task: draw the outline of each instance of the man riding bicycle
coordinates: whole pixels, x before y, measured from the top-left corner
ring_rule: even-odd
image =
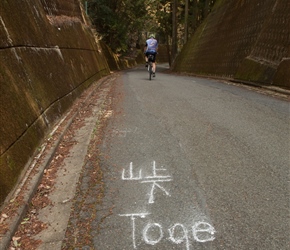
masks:
[[[145,57],[146,63],[145,67],[148,67],[148,57],[149,55],[153,55],[152,63],[153,73],[153,77],[155,77],[156,67],[156,56],[158,49],[158,42],[155,38],[154,34],[150,34],[149,38],[150,39],[146,40],[146,44],[144,48]]]

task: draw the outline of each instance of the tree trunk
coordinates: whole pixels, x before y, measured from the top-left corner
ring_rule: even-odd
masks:
[[[184,44],[186,44],[188,39],[188,15],[189,7],[189,3],[188,1],[190,0],[185,0],[185,15],[184,30]]]
[[[205,2],[203,12],[203,18],[206,18],[209,12],[209,6],[210,8],[209,4],[210,6],[210,0],[205,0]]]
[[[178,0],[173,0],[172,3],[172,51],[171,56],[172,62],[174,61],[177,54],[177,12]]]
[[[171,53],[171,48],[169,43],[170,37],[169,35],[166,41],[167,49],[169,63],[170,68],[172,64]]]

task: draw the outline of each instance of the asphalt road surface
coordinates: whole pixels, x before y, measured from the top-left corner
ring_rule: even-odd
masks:
[[[114,87],[111,109],[106,112],[107,122],[103,132],[104,136],[98,146],[98,151],[102,176],[102,199],[91,203],[95,218],[90,226],[90,233],[93,238],[94,249],[127,249],[182,249],[186,250],[215,249],[270,249],[289,249],[289,168],[290,162],[289,149],[290,113],[289,102],[245,87],[209,79],[167,74],[165,65],[158,65],[157,77],[150,81],[144,66],[123,72]],[[86,178],[82,178],[80,184],[84,190],[91,191],[91,199],[96,198],[86,182]]]

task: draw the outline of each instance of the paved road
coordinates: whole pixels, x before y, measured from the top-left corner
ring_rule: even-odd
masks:
[[[157,77],[150,82],[143,67],[126,71],[117,82],[113,95],[111,109],[107,113],[107,121],[102,141],[97,145],[102,176],[102,199],[93,204],[91,211],[95,213],[93,222],[90,227],[95,249],[270,249],[289,249],[289,149],[290,111],[288,102],[241,87],[217,81],[192,77],[170,75],[162,72],[160,65]],[[90,185],[82,178],[82,189],[89,191]],[[87,197],[93,199],[94,193]],[[90,163],[86,165],[89,172]]]

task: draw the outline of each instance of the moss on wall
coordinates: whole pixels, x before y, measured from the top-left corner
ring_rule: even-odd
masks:
[[[168,63],[170,61],[169,54],[169,50],[167,46],[168,45],[163,44],[159,44],[158,47],[158,54],[156,58],[158,64],[159,63]],[[143,58],[142,62],[144,62],[144,55]]]
[[[119,59],[106,44],[102,42],[100,42],[101,47],[104,54],[107,60],[109,66],[111,70],[115,71],[116,70],[120,70],[121,68],[121,63]]]
[[[290,41],[290,4],[288,0],[275,1],[273,0],[246,0],[242,1],[228,0],[218,0],[215,4],[213,10],[179,54],[173,66],[173,70],[177,71],[208,75],[234,78],[259,82],[267,84],[274,84],[282,86],[290,87],[289,79],[287,82],[285,75],[289,75],[287,68],[289,56],[288,52]]]
[[[289,43],[287,55],[287,57],[284,57],[278,67],[275,75],[273,80],[273,84],[286,87],[290,89],[290,43]]]
[[[290,89],[290,58],[286,59],[284,59],[279,65],[279,67],[278,67],[275,75],[273,79],[273,84],[278,86],[282,86]]]
[[[133,67],[140,63],[142,63],[144,60],[143,53],[139,50],[137,50],[136,49],[134,57],[133,55],[130,57],[119,57],[115,54],[112,51],[109,46],[102,42],[100,42],[101,48],[106,58],[110,69],[113,71],[125,69]]]
[[[265,64],[265,62],[261,62],[256,60],[252,58],[245,58],[242,63],[237,72],[235,75],[235,78],[253,82],[257,82],[269,84],[271,83],[276,71],[276,68],[271,64]]]
[[[62,1],[58,0],[34,1],[22,0],[21,4],[16,0],[2,0],[0,4],[0,94],[0,202],[2,203],[7,195],[13,188],[23,170],[35,154],[44,137],[58,120],[69,108],[75,99],[93,82],[110,73],[110,69],[105,56],[100,49],[98,42],[83,18],[83,14],[77,0]]]

